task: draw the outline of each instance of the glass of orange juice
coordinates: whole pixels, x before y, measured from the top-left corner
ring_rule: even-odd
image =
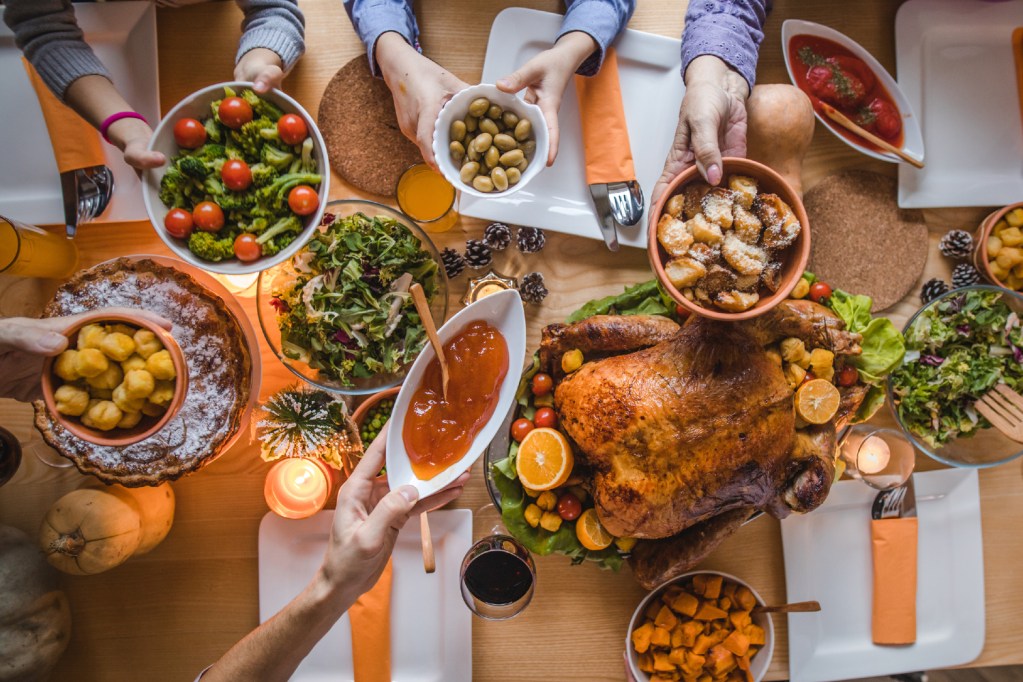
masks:
[[[74,242],[63,234],[50,232],[38,227],[0,216],[0,274],[33,277],[60,279],[68,277],[75,271],[78,261],[78,253]]]
[[[458,218],[454,205],[456,195],[454,187],[440,174],[424,163],[419,163],[408,168],[399,179],[396,192],[399,209],[418,223],[428,232],[439,233],[451,229]]]

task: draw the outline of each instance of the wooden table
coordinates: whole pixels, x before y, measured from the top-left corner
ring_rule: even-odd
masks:
[[[151,553],[96,577],[64,577],[74,619],[72,642],[58,667],[55,680],[189,680],[258,623],[257,572],[257,527],[266,510],[261,491],[267,467],[258,457],[258,447],[243,440],[202,472],[174,483],[179,505],[174,528],[164,543]],[[624,635],[631,612],[644,593],[624,570],[618,575],[589,566],[574,567],[562,556],[538,558],[538,585],[533,603],[521,617],[501,624],[474,620],[473,679],[507,681],[548,679],[621,680]],[[1023,663],[1023,594],[1017,580],[1023,549],[1017,521],[1023,517],[1023,483],[1019,461],[981,472],[987,624],[986,646],[976,665]],[[587,300],[620,291],[622,286],[650,278],[645,252],[632,248],[610,255],[601,242],[549,234],[546,250],[527,259],[516,252],[497,255],[499,269],[518,276],[535,269],[545,273],[551,294],[542,307],[527,309],[531,346],[537,342],[542,325],[560,319]],[[231,2],[159,11],[160,96],[165,110],[198,87],[230,77],[240,14]],[[781,21],[795,16],[836,26],[861,43],[894,73],[894,20],[897,4],[880,0],[840,4],[825,0],[777,0],[767,25],[759,72],[759,82],[787,82],[779,44]],[[497,12],[515,3],[560,12],[557,0],[497,1],[419,2],[423,50],[470,83],[479,80],[490,25]],[[315,112],[324,87],[339,67],[363,51],[338,0],[302,0],[307,19],[307,54],[287,81],[287,90]],[[767,517],[747,526],[723,544],[704,565],[746,577],[770,602],[784,602],[785,590],[779,523]],[[78,471],[50,469],[29,455],[13,481],[0,490],[0,521],[34,534],[46,509],[56,498],[84,482]],[[85,226],[78,235],[83,267],[126,253],[168,253],[147,224]],[[819,126],[803,174],[806,188],[840,168],[864,168],[893,175],[896,167],[859,155]],[[37,314],[57,284],[0,277],[0,315]],[[676,37],[681,33],[685,1],[643,0],[629,26]],[[936,253],[937,238],[951,227],[974,228],[985,210],[927,211],[932,251],[925,277],[949,275],[949,264]],[[4,400],[0,405],[0,422],[26,440],[33,437],[28,407]],[[293,380],[261,339],[264,397]],[[788,677],[787,628],[780,618],[770,680]],[[479,466],[458,506],[475,510],[488,501]],[[457,245],[481,232],[481,221],[465,220],[437,241],[443,245]],[[889,313],[898,326],[919,306],[915,291]],[[360,196],[335,176],[332,187],[334,198]],[[452,286],[452,303],[463,293],[464,276]],[[254,300],[241,299],[254,320]],[[923,457],[920,468],[935,466]]]

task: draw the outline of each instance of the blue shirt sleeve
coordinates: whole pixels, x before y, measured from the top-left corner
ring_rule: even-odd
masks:
[[[375,76],[381,75],[375,57],[375,45],[380,36],[387,32],[395,32],[402,36],[411,46],[421,51],[418,39],[419,32],[411,0],[344,0],[344,6],[357,33],[366,47],[371,72]]]
[[[586,59],[577,71],[578,75],[591,76],[598,72],[608,48],[626,26],[635,8],[636,0],[566,0],[566,12],[558,38],[570,32],[581,31],[592,37],[598,46],[591,56]]]
[[[771,0],[694,0],[688,5],[682,42],[682,71],[683,77],[690,62],[700,55],[714,55],[728,64],[745,78],[751,89],[754,85],[759,48],[764,36],[763,29],[767,14],[772,4]]]

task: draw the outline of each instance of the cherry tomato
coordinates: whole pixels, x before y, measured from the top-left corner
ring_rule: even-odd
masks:
[[[543,373],[537,373],[532,380],[532,391],[535,396],[541,396],[550,393],[553,387],[553,382],[550,375]]]
[[[811,371],[807,371],[803,379],[800,384],[801,385],[813,380],[817,378]]]
[[[173,129],[173,133],[175,141],[179,147],[190,149],[194,149],[203,145],[207,139],[207,133],[202,123],[196,119],[192,118],[183,118],[176,122]]]
[[[171,236],[181,239],[187,239],[191,234],[193,230],[193,220],[192,216],[187,210],[176,208],[169,211],[166,215],[164,221],[165,228]]]
[[[246,101],[239,97],[228,97],[220,102],[218,109],[218,116],[221,122],[228,127],[234,129],[240,128],[246,123],[250,122],[253,118],[253,111],[251,105]]]
[[[511,428],[511,433],[514,440],[518,442],[522,442],[528,433],[534,429],[534,424],[529,419],[521,418],[514,421]]]
[[[295,114],[285,114],[277,121],[277,129],[281,140],[288,145],[297,145],[303,142],[308,135],[308,130],[305,121],[299,116]]]
[[[878,98],[873,98],[868,104],[860,118],[860,123],[866,128],[875,132],[882,137],[892,141],[897,139],[902,129],[901,117],[897,109],[888,101]]]
[[[252,182],[252,173],[247,163],[242,160],[233,159],[225,162],[222,167],[221,173],[221,177],[226,187],[234,191],[243,191],[249,188]]]
[[[255,235],[248,233],[242,233],[236,237],[233,246],[235,256],[240,260],[246,262],[254,261],[262,255],[261,250],[261,246],[257,243]]]
[[[816,303],[823,303],[825,299],[829,298],[832,294],[832,288],[827,284],[823,282],[817,281],[810,286],[809,293],[809,298]]]
[[[579,499],[571,492],[565,492],[559,498],[557,502],[557,510],[560,517],[564,520],[570,521],[576,519],[581,515],[582,509],[582,505]]]
[[[310,215],[317,210],[319,203],[319,198],[317,192],[311,187],[307,185],[298,185],[289,192],[288,199],[288,203],[291,210],[296,214],[300,216]]]
[[[534,416],[534,423],[536,427],[556,428],[558,421],[556,412],[551,407],[542,407],[537,410]]]
[[[193,210],[192,216],[195,226],[199,229],[208,232],[215,232],[219,230],[223,227],[225,220],[223,212],[219,205],[210,201],[205,201],[196,205]]]
[[[676,304],[675,312],[677,317],[681,320],[685,320],[690,316],[691,312],[690,310],[681,304]]]
[[[839,372],[837,378],[839,386],[848,387],[855,386],[859,378],[857,369],[851,365],[844,365]]]

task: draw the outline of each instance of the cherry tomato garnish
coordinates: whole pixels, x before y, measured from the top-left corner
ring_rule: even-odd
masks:
[[[544,407],[537,409],[537,410],[534,416],[534,423],[536,427],[556,428],[558,421],[556,412],[551,407]]]
[[[682,320],[686,319],[690,316],[691,312],[690,310],[681,304],[676,304],[675,311],[677,317]]]
[[[262,255],[261,250],[261,246],[257,243],[255,235],[248,233],[242,233],[236,237],[233,246],[235,256],[240,260],[246,262],[254,261]]]
[[[543,373],[539,373],[533,376],[531,387],[533,394],[536,396],[541,396],[550,393],[553,387],[553,381],[550,375]]]
[[[801,385],[813,380],[817,378],[811,371],[807,371],[803,379],[800,384]]]
[[[582,509],[582,505],[579,499],[571,492],[564,492],[559,498],[557,502],[557,512],[562,519],[569,521],[577,519],[581,515]]]
[[[308,135],[308,129],[304,120],[299,116],[295,114],[285,114],[277,121],[277,128],[280,139],[285,143],[289,145],[297,145],[303,142]]]
[[[317,192],[311,187],[307,185],[298,185],[291,190],[288,196],[288,203],[291,210],[296,214],[300,216],[305,216],[313,213],[317,210],[319,203],[319,198]]]
[[[513,439],[517,442],[522,442],[528,433],[534,429],[534,424],[529,419],[521,418],[514,421],[511,428],[511,432]]]
[[[234,129],[240,128],[246,123],[250,122],[253,118],[253,111],[251,105],[243,99],[235,96],[236,97],[228,97],[222,100],[218,108],[218,116],[221,122],[228,127]]]
[[[827,284],[818,280],[810,286],[809,293],[809,297],[813,302],[821,303],[832,295],[832,288]]]
[[[226,187],[234,191],[243,191],[249,188],[252,182],[252,173],[247,163],[244,160],[232,159],[225,162],[222,167],[221,173],[221,177]]]
[[[225,220],[223,212],[219,205],[210,201],[205,201],[196,205],[193,210],[192,216],[195,226],[199,229],[208,232],[215,232],[219,230],[223,227]]]
[[[187,149],[194,149],[203,145],[207,139],[207,134],[205,128],[201,122],[193,118],[182,118],[175,123],[173,130],[174,139],[178,146]]]
[[[171,236],[181,239],[187,239],[191,234],[193,230],[193,219],[191,214],[185,210],[180,208],[170,209],[166,215],[164,221],[165,228]]]
[[[857,369],[851,365],[844,365],[839,371],[837,379],[840,386],[849,387],[856,385],[858,383],[859,377]]]

